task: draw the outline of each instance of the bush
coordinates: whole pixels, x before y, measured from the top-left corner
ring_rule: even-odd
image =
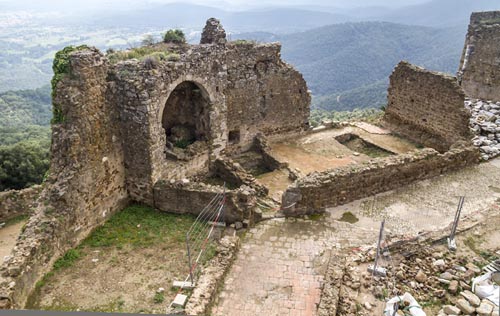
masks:
[[[23,141],[14,145],[8,146],[0,146],[0,190],[15,189],[21,189],[32,185],[41,183],[45,174],[49,167],[50,162],[48,149],[37,143],[28,141]]]
[[[145,46],[151,46],[155,44],[156,42],[154,38],[151,34],[146,34],[148,35],[145,35],[142,41],[142,45]]]
[[[186,42],[185,35],[183,31],[179,29],[170,29],[172,30],[168,30],[164,35],[164,42],[166,43],[170,43],[181,44]]]

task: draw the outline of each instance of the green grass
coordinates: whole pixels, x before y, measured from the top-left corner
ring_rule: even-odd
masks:
[[[153,299],[154,303],[158,304],[163,303],[165,299],[164,294],[163,292],[156,292]]]
[[[157,211],[150,207],[142,205],[131,205],[113,216],[103,225],[95,230],[82,244],[82,246],[99,247],[108,247],[115,246],[119,248],[128,245],[135,247],[146,247],[155,244],[165,242],[184,242],[186,233],[191,225],[194,221],[194,217],[189,215],[175,215]]]
[[[167,60],[168,61],[175,61],[180,58],[179,54],[173,53],[168,51],[161,47],[149,46],[145,46],[143,47],[133,48],[129,50],[113,52],[107,55],[108,60],[113,64],[122,61],[132,59],[138,59],[142,61],[147,58],[151,58],[157,61]]]
[[[9,219],[5,221],[5,227],[12,225],[14,225],[21,222],[26,221],[29,217],[29,215],[25,215],[25,214],[23,215],[19,215],[15,217]]]
[[[81,256],[82,258],[82,253],[77,249],[70,249],[60,258],[56,260],[53,267],[55,272],[56,271],[60,269],[63,268],[71,267]]]
[[[348,222],[349,223],[353,224],[359,221],[359,220],[353,213],[349,212],[345,212],[339,220],[340,221]]]

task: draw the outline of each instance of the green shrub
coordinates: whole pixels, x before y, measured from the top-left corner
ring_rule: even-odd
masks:
[[[70,54],[76,51],[84,50],[90,48],[85,45],[75,47],[73,46],[68,46],[57,52],[55,55],[53,63],[53,69],[54,75],[51,81],[53,106],[53,117],[51,121],[52,124],[56,124],[64,122],[64,115],[63,117],[61,106],[55,103],[56,91],[57,84],[63,77],[65,75],[70,73],[70,65],[69,58]]]
[[[81,252],[75,249],[71,249],[65,253],[62,257],[55,261],[54,266],[54,270],[56,270],[72,266],[75,262],[75,261],[81,257]]]
[[[165,43],[170,43],[181,44],[186,42],[185,35],[183,31],[179,29],[170,29],[172,30],[168,30],[164,35],[163,39]]]

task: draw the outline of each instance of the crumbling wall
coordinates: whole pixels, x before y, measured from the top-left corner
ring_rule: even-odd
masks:
[[[477,163],[479,159],[478,149],[472,146],[460,145],[443,154],[438,153],[435,149],[428,148],[401,155],[375,159],[362,164],[338,168],[321,172],[316,172],[298,180],[283,193],[282,203],[284,212],[287,216],[293,216],[318,212],[327,208],[347,203],[358,199],[394,189],[416,181],[432,177]]]
[[[217,194],[222,193],[224,189],[218,186],[213,186],[201,183],[194,183],[180,180],[182,181],[159,181],[155,184],[154,191],[154,204],[155,208],[172,213],[198,215],[203,209]],[[224,209],[224,221],[227,223],[242,222],[246,220],[253,222],[260,219],[260,214],[256,207],[256,192],[251,187],[243,186],[235,190],[226,190],[226,203]]]
[[[12,190],[0,192],[0,223],[18,216],[31,214],[33,212],[32,208],[36,206],[36,202],[39,195],[43,187],[39,185],[34,186],[20,190]]]
[[[300,73],[292,67],[281,60],[280,53],[281,47],[280,43],[264,44],[257,44],[249,42],[235,42],[227,44],[227,53],[226,58],[228,77],[228,82],[226,90],[228,118],[229,149],[235,151],[247,150],[252,146],[254,137],[260,132],[266,135],[290,133],[303,130],[308,128],[310,97],[305,81]]]
[[[54,107],[60,111],[52,127],[52,155],[49,178],[41,195],[40,204],[28,222],[11,255],[0,268],[0,308],[22,308],[35,284],[42,276],[50,270],[54,261],[70,248],[74,247],[97,226],[102,223],[112,214],[123,207],[128,201],[125,185],[125,174],[118,115],[114,108],[106,100],[107,85],[106,81],[108,65],[103,55],[95,49],[83,49],[70,54],[68,58],[68,73],[62,73],[57,84],[53,101]]]
[[[388,102],[384,117],[385,124],[392,130],[415,142],[437,150],[443,152],[449,149],[456,141],[471,139],[469,127],[470,112],[464,108],[465,95],[454,77],[440,73],[429,71],[403,61],[397,65],[390,77],[390,85],[388,91]]]
[[[472,13],[458,72],[458,77],[465,92],[469,97],[487,100],[500,101],[500,62],[500,11],[492,11],[490,12],[478,12]]]
[[[226,107],[224,93],[226,74],[220,61],[224,59],[224,46],[216,45],[193,46],[191,53],[182,55],[179,61],[165,61],[155,64],[154,68],[148,67],[145,62],[137,60],[126,61],[118,64],[111,70],[113,82],[113,102],[120,110],[122,125],[127,177],[127,187],[133,199],[152,205],[153,201],[153,186],[160,178],[170,178],[181,179],[200,172],[208,172],[209,160],[214,160],[226,146],[227,133],[226,126]],[[185,161],[166,156],[167,142],[165,130],[162,125],[163,117],[176,113],[164,113],[166,103],[173,90],[185,81],[194,83],[208,101],[209,133],[206,146],[200,145]]]
[[[222,157],[214,161],[213,168],[213,173],[218,177],[225,181],[229,184],[239,187],[243,185],[250,187],[255,190],[258,195],[263,196],[267,195],[269,190],[264,186],[258,183],[254,176],[246,172],[244,168],[227,157]]]

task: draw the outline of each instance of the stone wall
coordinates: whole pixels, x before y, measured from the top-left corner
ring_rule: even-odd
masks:
[[[436,149],[441,152],[448,150],[455,142],[472,138],[468,128],[470,113],[464,107],[465,95],[454,77],[439,73],[426,70],[403,61],[397,65],[390,77],[390,85],[388,91],[388,103],[384,117],[385,125],[395,132],[419,144]]]
[[[160,210],[172,213],[198,215],[203,209],[217,194],[222,193],[224,189],[222,187],[209,185],[201,183],[186,182],[180,181],[175,182],[167,181],[158,181],[154,187],[154,207]],[[226,202],[224,210],[224,222],[228,223],[241,222],[248,220],[252,223],[260,219],[260,213],[256,207],[256,191],[247,186],[243,186],[238,189],[226,191]]]
[[[500,62],[500,11],[493,11],[489,12],[478,12],[472,13],[463,51],[458,76],[461,82],[461,86],[469,97],[487,100],[500,101]]]
[[[11,255],[0,268],[0,308],[22,308],[35,284],[40,278],[52,268],[53,262],[69,249],[74,247],[96,227],[104,222],[110,215],[124,207],[128,200],[125,184],[125,174],[118,116],[116,109],[107,102],[107,62],[101,53],[94,49],[84,49],[71,54],[69,58],[69,72],[58,82],[53,102],[61,109],[63,119],[52,127],[52,156],[50,170],[50,176],[40,197],[41,202],[28,222]]]
[[[316,172],[298,180],[284,192],[282,200],[283,213],[288,216],[308,214],[322,211],[326,208],[344,204],[362,198],[397,188],[406,185],[415,181],[437,176],[446,172],[459,169],[477,163],[479,158],[478,149],[472,146],[459,145],[442,155],[433,149],[428,148],[392,157],[375,159],[359,165],[347,166],[322,172]]]
[[[43,187],[39,185],[36,185],[22,190],[11,190],[3,192],[0,192],[0,223],[1,223],[18,216],[31,214],[33,212],[32,208],[36,206],[36,202],[39,195]]]
[[[264,135],[282,134],[304,130],[308,128],[310,96],[305,81],[300,73],[280,59],[281,44],[277,43],[267,44],[237,43],[228,43],[226,59],[228,72],[228,84],[226,90],[228,118],[229,148],[234,151],[248,150],[252,146],[254,137],[261,131]]]

